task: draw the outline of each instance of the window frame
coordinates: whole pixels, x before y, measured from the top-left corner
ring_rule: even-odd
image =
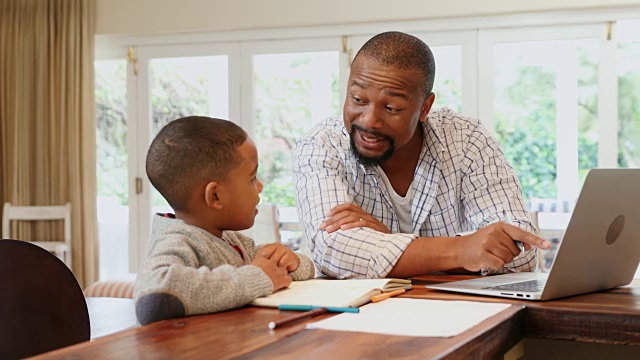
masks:
[[[495,98],[494,75],[494,45],[508,43],[539,41],[594,39],[599,39],[599,55],[598,76],[599,80],[598,97],[598,113],[599,127],[598,150],[598,167],[609,167],[616,162],[616,150],[612,153],[609,149],[613,146],[617,149],[617,97],[613,99],[607,96],[599,96],[602,92],[601,86],[605,86],[610,91],[618,92],[610,89],[617,86],[617,76],[613,85],[602,78],[615,72],[615,55],[603,53],[616,41],[607,40],[607,23],[596,23],[579,25],[532,27],[525,27],[483,30],[479,31],[479,51],[478,74],[483,90],[478,93],[479,112],[480,118],[488,129],[495,134],[495,111],[494,104]],[[557,121],[556,141],[557,177],[556,182],[558,199],[575,200],[579,194],[578,161],[578,141],[577,112],[564,104],[558,103],[556,111],[558,118],[569,118],[571,121]],[[602,131],[607,127],[616,129],[615,131]],[[562,140],[569,137],[570,141]]]
[[[192,56],[196,53],[216,55],[216,49],[225,49],[234,54],[229,61],[229,103],[230,119],[239,122],[249,133],[253,134],[253,88],[252,57],[258,54],[333,50],[338,49],[340,54],[340,99],[345,98],[349,64],[349,48],[354,56],[358,45],[374,34],[392,29],[397,29],[420,36],[429,46],[450,45],[462,45],[462,68],[463,74],[462,103],[464,115],[480,118],[490,130],[494,132],[493,113],[494,92],[492,76],[491,43],[501,39],[519,37],[516,42],[543,36],[547,39],[565,39],[572,36],[585,37],[581,29],[589,28],[589,33],[600,39],[599,79],[598,92],[610,95],[598,97],[599,132],[598,167],[617,167],[618,134],[616,53],[618,44],[613,31],[613,40],[607,38],[606,24],[612,20],[640,19],[640,6],[592,10],[540,12],[523,14],[482,16],[404,21],[387,21],[364,24],[350,24],[335,26],[317,26],[281,29],[266,29],[135,36],[109,35],[96,35],[96,60],[127,59],[128,47],[132,46],[138,59],[139,74],[146,74],[147,78],[134,75],[134,65],[128,61],[127,78],[127,94],[129,125],[129,203],[138,207],[151,204],[151,200],[140,199],[135,192],[135,177],[141,177],[145,182],[144,190],[150,188],[144,169],[144,158],[150,139],[139,139],[140,134],[147,130],[142,119],[148,119],[149,109],[142,105],[143,93],[139,86],[142,81],[148,82],[148,74],[145,62],[152,56],[171,53],[188,52],[182,56]],[[148,232],[133,227],[150,229],[150,219],[145,220],[145,216],[138,215],[129,222],[130,240],[130,271],[136,271],[141,257],[145,254]]]

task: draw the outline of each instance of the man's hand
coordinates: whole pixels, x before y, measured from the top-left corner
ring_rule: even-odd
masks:
[[[256,257],[264,257],[273,261],[280,267],[285,268],[288,272],[292,272],[296,270],[299,266],[300,261],[297,255],[290,249],[280,243],[272,243],[265,245],[256,253]]]
[[[472,272],[479,271],[484,268],[500,269],[507,263],[511,262],[520,252],[513,240],[518,240],[522,242],[526,250],[536,247],[543,249],[549,249],[550,243],[518,227],[501,222],[498,222],[487,226],[467,236],[462,236],[458,238],[457,247],[457,262],[467,270]]]
[[[251,264],[258,267],[263,270],[273,283],[273,293],[279,290],[287,287],[291,284],[292,280],[291,275],[290,277],[286,268],[278,266],[277,261],[272,260],[263,256],[256,256]]]
[[[359,207],[353,204],[343,204],[337,206],[330,210],[325,221],[320,224],[320,229],[331,233],[338,230],[347,230],[361,227],[365,227],[385,233],[390,233],[390,231],[384,224],[374,217],[364,211]]]

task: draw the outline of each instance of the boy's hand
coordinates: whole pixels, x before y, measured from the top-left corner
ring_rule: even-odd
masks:
[[[258,267],[263,270],[273,283],[273,293],[279,290],[287,287],[291,284],[292,280],[291,276],[288,275],[286,268],[278,266],[276,261],[274,261],[262,256],[256,256],[251,264]]]
[[[285,268],[289,272],[295,271],[298,267],[300,262],[298,256],[290,249],[280,243],[271,243],[266,245],[265,245],[256,253],[256,257],[261,256],[274,261],[279,266]]]

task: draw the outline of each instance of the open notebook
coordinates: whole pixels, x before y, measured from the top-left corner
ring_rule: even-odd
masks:
[[[265,297],[258,298],[251,302],[251,305],[269,307],[277,307],[284,304],[289,305],[305,305],[327,307],[358,307],[369,302],[372,296],[383,293],[399,289],[411,289],[411,281],[404,279],[359,279],[341,280],[313,279],[305,281],[295,281],[287,288]]]

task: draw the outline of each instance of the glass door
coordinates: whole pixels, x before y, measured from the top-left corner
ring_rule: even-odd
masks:
[[[600,97],[601,79],[607,63],[602,61],[601,50],[606,36],[606,24],[589,26],[530,29],[511,29],[480,31],[480,83],[483,90],[479,93],[480,114],[482,119],[495,134],[504,149],[506,157],[514,167],[522,185],[525,198],[531,201],[561,200],[571,202],[575,201],[588,170],[598,166],[599,148],[601,144],[600,121],[611,114],[602,114],[602,104]]]
[[[132,78],[126,57],[126,49],[121,48],[102,53],[98,51],[95,66],[96,135],[97,162],[96,166],[97,182],[97,210],[100,275],[101,279],[117,277],[129,273],[129,184],[128,180],[129,174],[128,162],[130,157],[128,130],[130,123],[132,107],[130,87]]]
[[[172,212],[165,200],[151,185],[145,173],[145,159],[149,144],[162,127],[171,121],[184,116],[197,115],[221,118],[237,122],[240,118],[239,93],[240,88],[238,70],[239,57],[238,46],[201,45],[138,47],[137,52],[138,69],[137,80],[137,88],[139,103],[136,125],[130,129],[130,137],[135,140],[133,145],[137,155],[135,159],[130,158],[130,197],[131,211],[129,219],[136,226],[130,228],[130,269],[134,272],[145,255],[150,231],[152,214]]]

